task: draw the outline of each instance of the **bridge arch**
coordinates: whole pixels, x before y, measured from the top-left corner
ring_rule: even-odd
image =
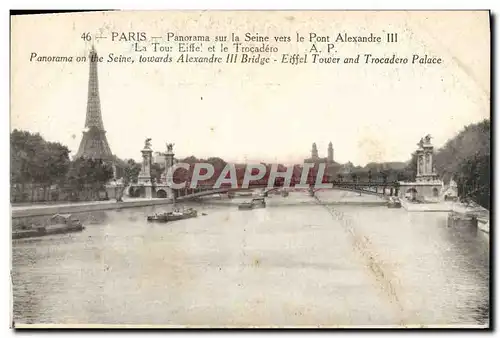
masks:
[[[131,197],[140,197],[141,195],[141,188],[136,186],[130,186],[128,190],[128,195]]]
[[[167,193],[164,189],[160,189],[156,191],[156,197],[159,198],[167,198]]]
[[[412,200],[416,200],[418,195],[418,192],[416,188],[412,187],[408,189],[407,188],[405,196],[409,197]]]
[[[183,195],[178,195],[175,197],[179,200],[188,200],[188,199],[200,197],[213,195],[220,194],[229,193],[235,189],[227,188],[218,188],[220,189],[206,190],[201,190],[201,191]]]
[[[282,187],[273,187],[269,188],[265,188],[263,192],[265,196],[266,195],[267,197],[267,194],[273,191],[275,191],[281,188],[284,188]]]
[[[432,189],[433,198],[434,197],[439,197],[439,189],[435,187]]]

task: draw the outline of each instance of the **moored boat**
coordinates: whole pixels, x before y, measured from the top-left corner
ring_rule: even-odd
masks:
[[[242,210],[253,209],[253,205],[252,202],[249,202],[248,201],[241,203],[238,207],[238,209]]]
[[[262,198],[254,198],[251,203],[252,203],[254,209],[255,208],[265,208],[266,206],[265,198],[264,198],[260,197]]]
[[[448,215],[448,226],[451,227],[461,227],[477,229],[478,227],[478,219],[476,215],[464,213],[450,212]]]
[[[18,239],[35,237],[39,237],[51,235],[62,234],[74,232],[79,232],[84,230],[85,228],[78,219],[73,218],[72,215],[65,215],[57,214],[51,217],[51,224],[46,226],[38,226],[32,225],[19,230],[13,231],[12,236],[13,239]]]
[[[480,219],[478,219],[478,229],[489,236],[489,232],[490,228],[489,224],[489,220],[484,222]]]
[[[189,208],[181,211],[175,210],[171,212],[166,212],[147,216],[147,221],[154,222],[164,222],[162,223],[168,222],[186,219],[197,217],[197,212],[195,209]]]
[[[250,201],[246,201],[240,204],[238,207],[241,210],[246,210],[258,208],[265,208],[266,206],[265,198],[261,197],[257,198],[255,198]]]

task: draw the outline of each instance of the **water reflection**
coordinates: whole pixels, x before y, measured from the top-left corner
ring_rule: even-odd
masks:
[[[154,207],[87,214],[87,229],[81,233],[18,241],[13,242],[14,317],[16,322],[33,323],[166,324],[183,325],[407,325],[482,324],[488,321],[489,247],[486,239],[478,233],[446,227],[446,214],[408,213],[403,210],[380,207],[332,206],[345,217],[337,220],[321,205],[261,209],[241,213],[233,206],[203,205],[196,208],[208,215],[166,225],[145,222],[146,213],[165,211],[168,207]],[[391,284],[397,303],[385,288]],[[347,228],[345,219],[351,220]]]
[[[455,290],[460,293],[469,295],[468,299],[460,305],[461,317],[464,321],[471,321],[471,316],[473,320],[483,324],[487,324],[489,319],[489,237],[476,227],[447,227],[446,235],[447,241],[450,245],[448,249],[443,254],[447,262],[451,264],[450,269],[454,269],[456,274],[463,274],[469,276],[456,285]]]

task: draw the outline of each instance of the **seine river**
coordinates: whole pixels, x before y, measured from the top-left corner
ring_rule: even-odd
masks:
[[[313,199],[301,193],[292,193],[285,201],[298,201],[293,205],[281,205],[279,196],[270,197],[267,209],[239,211],[235,205],[197,205],[200,217],[167,224],[152,224],[145,221],[146,213],[167,209],[160,207],[94,213],[92,221],[82,233],[13,241],[13,273],[14,319],[16,323],[169,325],[222,326],[264,326],[455,325],[488,325],[489,301],[489,240],[480,232],[447,227],[446,213],[409,213],[402,209],[390,209],[380,206],[330,205],[312,203]],[[320,201],[336,200],[341,192],[318,193]],[[309,200],[309,205],[299,203]]]

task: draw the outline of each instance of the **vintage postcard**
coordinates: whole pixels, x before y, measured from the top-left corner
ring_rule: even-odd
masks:
[[[490,13],[486,11],[105,11],[49,14],[11,15],[11,62],[10,161],[12,326],[16,328],[36,327],[325,328],[450,328],[490,328]]]

